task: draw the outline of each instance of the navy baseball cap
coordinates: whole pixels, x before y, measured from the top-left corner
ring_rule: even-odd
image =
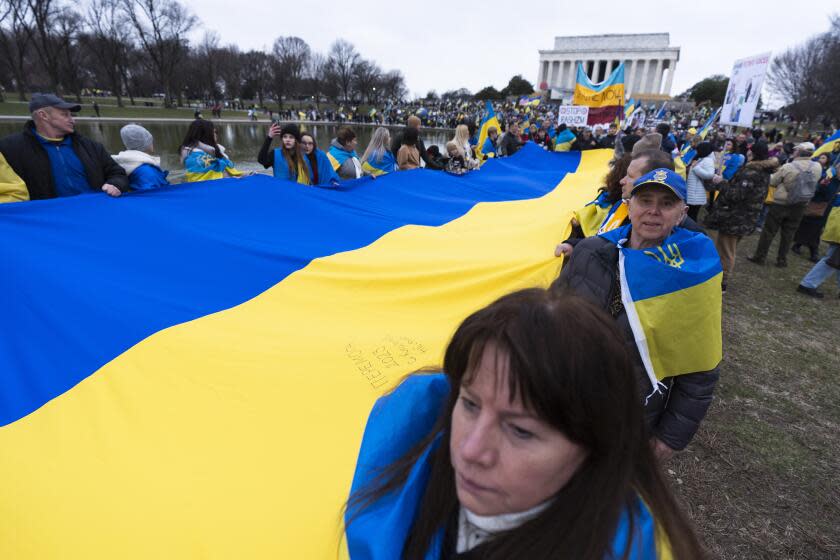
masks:
[[[636,180],[631,191],[631,196],[641,187],[647,185],[660,185],[665,187],[672,191],[681,201],[686,201],[687,197],[687,189],[686,184],[682,177],[674,171],[664,168],[660,168],[650,172]]]
[[[36,93],[31,96],[29,104],[29,111],[30,113],[46,107],[55,107],[61,109],[67,109],[73,112],[77,112],[81,110],[81,105],[67,102],[56,95],[47,93]]]

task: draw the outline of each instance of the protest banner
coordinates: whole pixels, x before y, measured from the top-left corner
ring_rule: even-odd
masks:
[[[738,60],[734,64],[721,113],[720,124],[747,127],[751,126],[758,102],[771,53],[763,54]]]
[[[563,105],[558,108],[558,124],[564,124],[575,127],[586,126],[589,113],[589,107],[585,106],[569,105]]]

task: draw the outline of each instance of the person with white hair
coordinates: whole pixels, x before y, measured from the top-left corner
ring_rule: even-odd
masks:
[[[121,138],[127,149],[112,157],[125,171],[129,178],[129,186],[131,190],[142,191],[169,185],[167,178],[168,172],[160,167],[161,158],[154,155],[153,135],[145,128],[137,124],[132,123],[123,127],[120,132]]]

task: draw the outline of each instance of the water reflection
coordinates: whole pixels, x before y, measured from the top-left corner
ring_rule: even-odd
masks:
[[[217,123],[220,143],[225,146],[227,153],[240,169],[266,172],[256,160],[259,151],[268,129],[268,123],[244,123]],[[155,153],[162,158],[162,168],[170,170],[170,180],[177,182],[183,175],[183,168],[179,158],[178,149],[187,131],[188,123],[184,122],[171,123],[149,122],[141,124],[151,132],[154,138]],[[124,123],[116,122],[78,121],[76,130],[81,134],[101,142],[110,152],[115,154],[124,149],[119,133]],[[333,124],[310,124],[301,124],[301,129],[313,133],[320,148],[326,150],[331,139],[335,136],[338,126]],[[425,129],[420,133],[427,146],[436,145],[443,149],[444,145],[453,135],[453,131],[437,129]],[[354,129],[358,136],[358,151],[361,156],[370,139],[375,128],[370,126],[355,126]],[[20,131],[23,126],[23,121],[0,121],[0,137]],[[402,127],[388,127],[393,132]],[[275,140],[275,145],[279,145],[279,140]]]

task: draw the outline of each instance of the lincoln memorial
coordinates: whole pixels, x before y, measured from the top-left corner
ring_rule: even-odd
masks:
[[[614,34],[582,36],[555,37],[553,50],[539,50],[540,62],[537,82],[541,89],[549,89],[551,99],[571,100],[576,78],[577,63],[582,63],[585,71],[592,82],[597,83],[603,81],[623,60],[625,67],[625,93],[627,97],[656,97],[669,96],[676,67],[681,48],[669,46],[669,33],[650,33],[646,34]]]

